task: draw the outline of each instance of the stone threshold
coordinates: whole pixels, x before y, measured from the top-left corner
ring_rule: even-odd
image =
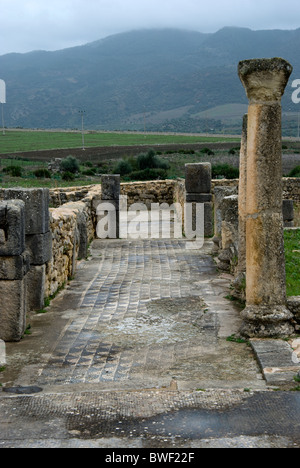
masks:
[[[268,385],[273,386],[294,388],[298,386],[294,379],[300,371],[300,357],[296,349],[300,344],[300,340],[298,339],[287,341],[279,339],[251,339],[250,343],[260,366],[264,377]]]

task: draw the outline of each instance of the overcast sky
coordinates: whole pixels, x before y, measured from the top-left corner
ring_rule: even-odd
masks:
[[[134,29],[171,27],[196,30],[202,32],[214,32],[225,26],[233,26],[248,27],[252,29],[295,29],[300,27],[299,6],[299,0],[155,0],[0,0],[0,55],[11,52],[26,52],[34,50],[57,50],[94,41],[113,34]]]

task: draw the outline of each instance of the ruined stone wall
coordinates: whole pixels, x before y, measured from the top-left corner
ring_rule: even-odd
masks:
[[[25,203],[29,194],[37,199],[41,196],[43,203],[38,205],[44,217],[46,212],[46,205],[50,204],[49,228],[45,221],[43,229],[33,231],[31,226],[26,234],[26,250],[22,255],[28,256],[28,267],[24,275],[24,281],[28,284],[27,289],[38,293],[28,295],[26,308],[30,302],[33,308],[41,308],[43,297],[53,296],[75,273],[77,260],[87,256],[88,245],[96,236],[96,227],[97,221],[96,210],[101,198],[101,184],[84,187],[74,187],[53,189],[49,191],[49,198],[44,189],[34,190],[19,189],[20,194],[0,189],[0,200],[24,197]],[[183,206],[186,200],[185,179],[176,180],[121,183],[121,195],[128,195],[128,207],[136,202],[145,203],[149,209],[152,203],[166,203],[170,204],[177,202]],[[299,189],[299,179],[284,179],[284,197],[288,199],[300,200]],[[212,180],[212,194],[216,194],[214,189],[222,187],[231,187],[237,191],[238,185],[238,180]],[[32,212],[35,216],[37,221],[42,221],[36,216],[37,210],[32,210],[32,203],[28,203],[26,219],[31,217]],[[41,281],[45,284],[40,292],[40,285]],[[2,281],[2,286],[6,285],[4,275]],[[51,253],[47,246],[51,246]],[[32,304],[41,304],[36,307]]]
[[[77,261],[86,257],[88,252],[88,245],[95,237],[96,211],[94,207],[95,200],[101,198],[101,185],[85,188],[77,189],[58,189],[50,192],[50,197],[51,201],[67,198],[70,201],[55,208],[50,208],[50,227],[52,234],[52,259],[48,262],[46,272],[45,297],[53,296],[56,292],[66,284],[68,280],[75,275]]]
[[[121,183],[121,195],[126,195],[128,198],[128,206],[129,206],[135,203],[144,203],[150,210],[151,206],[151,203],[165,203],[172,204],[174,199],[174,189],[176,185],[176,180],[165,180],[161,181],[153,181],[139,182]]]
[[[300,178],[287,178],[283,177],[283,199],[289,199],[294,201],[295,203],[300,204]],[[220,187],[224,186],[237,187],[239,186],[239,179],[228,180],[224,179],[219,180],[212,180],[212,193],[214,193],[215,187]]]
[[[298,204],[300,204],[300,178],[283,178],[283,198],[286,199],[290,199],[297,203]]]

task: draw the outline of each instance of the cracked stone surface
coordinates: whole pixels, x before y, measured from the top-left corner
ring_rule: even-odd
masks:
[[[128,242],[120,241],[94,241],[90,259],[80,263],[75,279],[52,302],[46,314],[30,316],[31,334],[17,344],[6,344],[7,370],[0,374],[0,381],[5,388],[16,388],[15,394],[0,392],[0,447],[148,447],[276,447],[299,446],[299,394],[269,391],[251,347],[245,344],[226,341],[227,337],[237,333],[241,324],[240,309],[228,298],[230,281],[226,275],[219,275],[211,254],[211,242],[206,242],[202,250],[195,250],[184,240],[148,240]],[[37,387],[43,390],[37,394],[25,394],[26,390]]]

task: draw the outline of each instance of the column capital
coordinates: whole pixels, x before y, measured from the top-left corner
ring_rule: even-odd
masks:
[[[281,58],[272,58],[270,59],[254,59],[242,61],[239,63],[238,72],[240,79],[246,91],[248,99],[253,102],[280,102],[293,69],[292,64]]]

